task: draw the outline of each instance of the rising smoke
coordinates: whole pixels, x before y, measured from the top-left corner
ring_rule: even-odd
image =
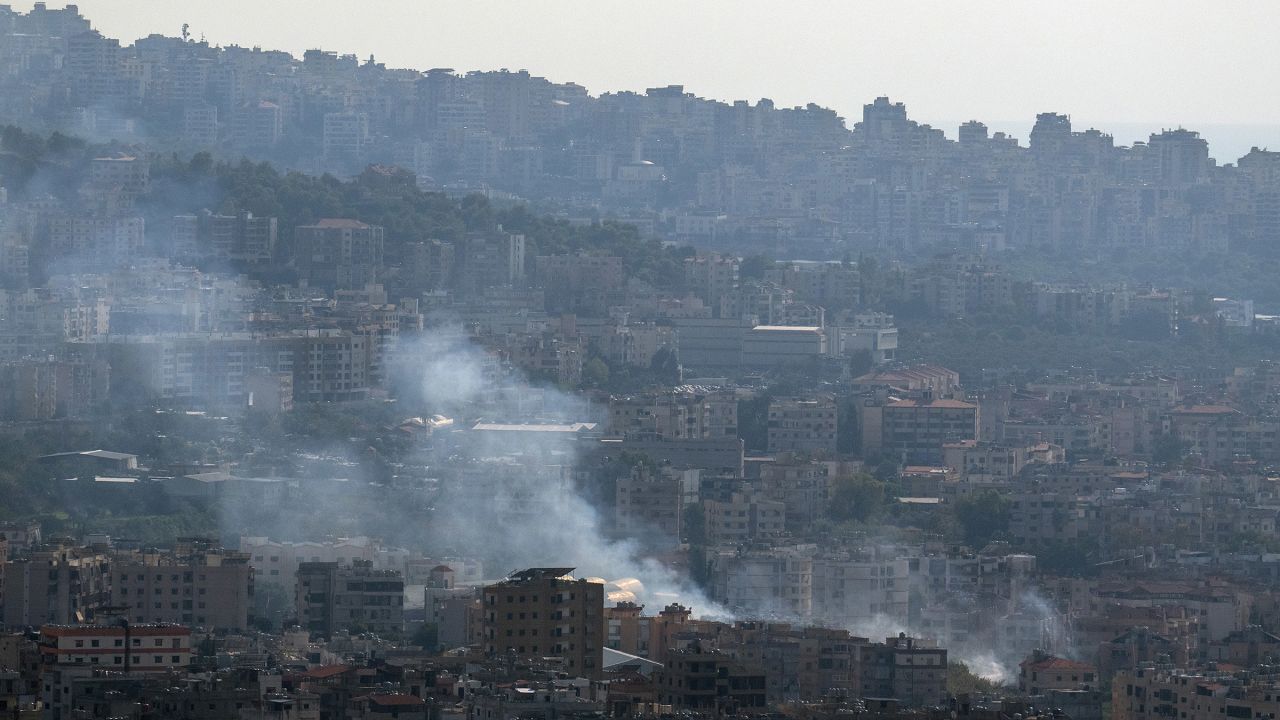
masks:
[[[550,387],[535,387],[522,374],[505,372],[494,357],[470,341],[458,326],[434,329],[400,347],[395,364],[398,388],[406,398],[417,395],[430,412],[454,419],[454,431],[438,441],[434,449],[442,488],[429,518],[424,542],[430,547],[482,556],[502,570],[536,566],[575,566],[578,576],[596,576],[611,580],[635,578],[640,585],[631,584],[639,602],[659,603],[680,602],[704,617],[726,615],[686,578],[641,552],[638,540],[609,538],[599,511],[583,496],[577,481],[585,475],[582,444],[572,433],[540,431],[479,432],[468,430],[476,424],[571,423],[584,419],[588,410],[583,399]]]

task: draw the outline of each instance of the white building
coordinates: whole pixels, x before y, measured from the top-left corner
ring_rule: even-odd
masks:
[[[827,327],[828,349],[831,355],[846,356],[863,351],[870,353],[872,362],[877,365],[894,360],[898,346],[898,332],[892,315],[878,312],[854,314],[848,323]]]

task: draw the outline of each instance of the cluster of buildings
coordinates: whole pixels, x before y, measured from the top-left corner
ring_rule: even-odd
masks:
[[[1138,329],[1163,338],[1196,326],[1265,332],[1278,324],[1245,300],[1150,287],[1065,285],[1018,279],[994,258],[1006,248],[1068,253],[1258,250],[1280,234],[1280,154],[1259,150],[1219,167],[1194,131],[1168,130],[1127,148],[1054,112],[1040,115],[1027,146],[970,121],[953,141],[879,97],[852,128],[824,108],[704,101],[678,86],[598,96],[522,72],[403,71],[318,49],[291,55],[153,35],[126,46],[95,31],[77,9],[37,6],[25,14],[0,5],[0,122],[61,129],[90,138],[58,196],[0,193],[0,432],[17,440],[86,427],[141,411],[155,427],[151,457],[99,449],[43,454],[23,469],[74,518],[198,512],[248,532],[233,550],[209,539],[177,538],[163,550],[103,534],[42,538],[62,518],[0,525],[0,709],[17,717],[386,718],[480,720],[747,715],[788,707],[795,717],[896,716],[935,720],[1101,720],[1104,701],[1121,720],[1271,718],[1280,699],[1273,668],[1279,655],[1280,371],[1272,362],[1120,374],[1030,371],[1016,386],[906,359],[895,317],[997,314],[1078,334]],[[531,230],[472,221],[437,238],[352,217],[264,217],[220,203],[157,210],[151,152],[243,154],[291,168],[491,197],[554,199],[567,227],[613,217],[634,224],[627,241],[695,244],[697,252],[664,255],[666,277],[644,280],[622,247],[540,247]],[[572,563],[595,545],[630,554],[680,592],[546,566],[486,575],[514,547],[545,562]],[[328,429],[321,452],[294,422],[300,408],[364,421]],[[955,689],[956,659],[998,684],[1005,701]],[[910,267],[862,255],[905,259],[940,245],[957,251]],[[374,526],[397,534],[391,544],[343,531]]]
[[[1012,247],[1084,250],[1102,248],[1233,248],[1266,245],[1277,231],[1276,155],[1256,148],[1233,165],[1216,165],[1196,132],[1171,128],[1125,147],[1098,130],[1077,130],[1067,115],[1041,113],[1025,145],[974,120],[960,126],[953,141],[939,129],[911,121],[903,104],[877,97],[851,127],[833,111],[816,106],[782,108],[767,100],[727,103],[700,98],[678,85],[591,96],[580,84],[553,82],[520,69],[461,73],[448,69],[398,69],[316,48],[301,56],[258,48],[220,47],[186,37],[148,36],[127,44],[102,35],[74,8],[23,13],[7,10],[1,19],[6,93],[13,99],[2,118],[9,123],[55,125],[88,137],[132,140],[147,134],[164,144],[254,155],[308,171],[356,172],[373,162],[410,167],[424,186],[574,199],[579,212],[609,211],[704,246],[733,244],[764,249],[886,248],[903,252],[942,243],[986,251]]]

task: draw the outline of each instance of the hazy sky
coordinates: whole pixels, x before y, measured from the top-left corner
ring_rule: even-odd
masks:
[[[857,119],[862,104],[881,94],[906,103],[911,117],[954,131],[954,123],[971,117],[1017,129],[1029,124],[1037,111],[1069,112],[1078,126],[1116,127],[1117,140],[1128,144],[1138,127],[1181,126],[1203,129],[1213,142],[1214,126],[1233,124],[1280,148],[1280,53],[1275,48],[1275,31],[1280,25],[1280,3],[1269,0],[1057,0],[854,0],[811,2],[799,0],[526,0],[522,2],[397,0],[80,0],[81,11],[105,34],[128,41],[154,31],[175,36],[184,22],[211,42],[301,51],[314,46],[375,57],[391,66],[525,69],[553,80],[578,82],[594,93],[677,83],[700,95],[722,99],[769,97],[782,106],[815,101]]]

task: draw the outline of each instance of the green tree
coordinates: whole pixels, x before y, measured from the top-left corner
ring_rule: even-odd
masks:
[[[757,254],[745,257],[741,262],[739,268],[739,274],[742,279],[763,279],[769,269],[774,265],[774,261],[762,255]]]
[[[838,521],[867,521],[880,513],[884,506],[886,495],[886,483],[865,473],[860,473],[855,475],[838,477],[833,481],[831,499],[829,512],[832,518]]]
[[[439,627],[434,623],[423,623],[414,633],[409,643],[430,650],[435,649],[439,643]]]
[[[1186,454],[1185,444],[1175,435],[1170,433],[1160,435],[1155,441],[1152,456],[1153,461],[1158,464],[1171,465],[1181,462]]]
[[[1010,514],[1007,500],[994,490],[984,490],[961,498],[954,503],[953,512],[961,529],[965,543],[974,549],[980,549],[997,537],[1008,530]]]
[[[967,694],[971,695],[996,694],[1000,689],[997,683],[990,681],[975,674],[964,662],[953,660],[948,663],[946,679],[946,687],[948,694],[953,695]]]
[[[608,365],[601,359],[597,357],[589,359],[584,365],[582,371],[582,380],[583,384],[589,387],[602,387],[608,383],[610,375],[610,371]]]

